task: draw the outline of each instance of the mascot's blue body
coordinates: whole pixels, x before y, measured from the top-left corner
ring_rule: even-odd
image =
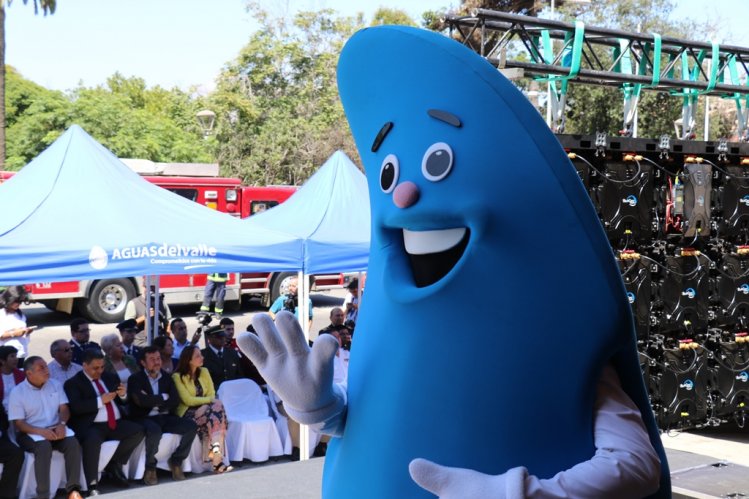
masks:
[[[325,465],[323,495],[327,499],[433,497],[410,480],[407,464],[418,456],[442,464],[496,474],[524,465],[531,474],[546,478],[591,458],[594,452],[592,425],[596,385],[606,362],[614,364],[625,390],[641,410],[654,447],[664,456],[641,378],[630,311],[615,260],[590,201],[566,155],[537,112],[518,90],[478,55],[442,35],[412,28],[388,26],[363,30],[352,37],[342,52],[338,68],[340,95],[368,176],[372,209],[372,239],[368,278],[352,353],[348,387],[348,410],[342,437],[331,441]],[[668,468],[663,457],[661,498],[668,495]]]

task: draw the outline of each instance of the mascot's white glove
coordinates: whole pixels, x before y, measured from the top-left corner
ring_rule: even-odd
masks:
[[[421,487],[434,494],[441,499],[476,499],[497,498],[520,499],[525,498],[525,482],[526,472],[524,468],[515,468],[501,475],[490,475],[467,469],[459,468],[445,467],[424,459],[414,459],[409,466],[409,471],[413,480]]]
[[[338,341],[331,335],[321,335],[310,349],[299,323],[294,315],[285,311],[277,313],[275,324],[268,314],[259,314],[253,317],[253,325],[259,336],[247,332],[240,335],[236,341],[242,351],[254,364],[264,378],[283,401],[286,412],[296,421],[303,424],[324,424],[320,427],[324,432],[330,425],[331,421],[340,421],[346,405],[346,393],[342,387],[333,383],[333,360],[338,347]]]

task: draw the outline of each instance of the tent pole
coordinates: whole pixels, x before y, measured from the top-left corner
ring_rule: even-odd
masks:
[[[148,345],[152,345],[154,339],[157,335],[159,331],[159,327],[160,323],[159,321],[160,299],[160,276],[156,274],[154,281],[155,290],[154,295],[154,307],[153,326],[151,330],[151,334],[148,341]]]
[[[298,271],[298,319],[303,332],[304,332],[305,341],[309,343],[310,336],[309,331],[309,323],[308,319],[309,313],[308,307],[309,287],[309,281],[303,271]],[[308,460],[310,452],[309,437],[309,426],[300,424],[300,461]]]
[[[152,297],[150,292],[152,279],[152,275],[146,275],[144,278],[144,283],[146,296],[145,305],[145,327],[147,338],[147,344],[150,345],[152,341],[153,335],[153,327],[152,322],[150,316],[150,312],[152,305]]]

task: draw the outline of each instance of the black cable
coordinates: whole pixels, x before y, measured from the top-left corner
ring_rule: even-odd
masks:
[[[675,271],[665,266],[659,262],[645,255],[641,255],[641,258],[644,259],[649,260],[668,273],[671,273],[681,277],[691,278],[698,274],[702,270],[702,266],[699,262],[699,255],[694,255],[698,260],[698,267],[688,273],[684,274]]]
[[[598,173],[604,180],[615,183],[624,184],[634,182],[641,173],[641,166],[639,161],[634,160],[637,164],[637,170],[634,175],[630,179],[620,180],[612,179],[607,177],[605,173],[599,170],[594,166],[588,160],[576,153],[575,154],[575,159],[580,159],[585,163],[592,169]]]
[[[642,155],[642,159],[650,163],[663,172],[670,176],[675,174],[672,173],[657,163]]]
[[[700,255],[705,257],[708,261],[714,265],[717,272],[726,277],[733,280],[740,279],[744,277],[749,276],[749,269],[743,273],[735,276],[728,273],[724,271],[719,267],[715,261],[711,259],[708,255],[704,253],[700,253]]]
[[[729,179],[732,178],[743,180],[749,180],[749,176],[741,176],[733,175],[731,174],[714,163],[708,160],[703,158],[703,161],[708,164],[709,164],[722,173],[728,177]]]

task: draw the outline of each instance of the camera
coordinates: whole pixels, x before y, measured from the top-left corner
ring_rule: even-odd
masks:
[[[295,295],[289,295],[283,304],[283,310],[286,310],[292,312],[293,314],[298,306],[298,297],[295,293]]]
[[[209,313],[199,312],[197,315],[197,320],[201,327],[205,327],[209,325],[212,321],[212,317]]]

